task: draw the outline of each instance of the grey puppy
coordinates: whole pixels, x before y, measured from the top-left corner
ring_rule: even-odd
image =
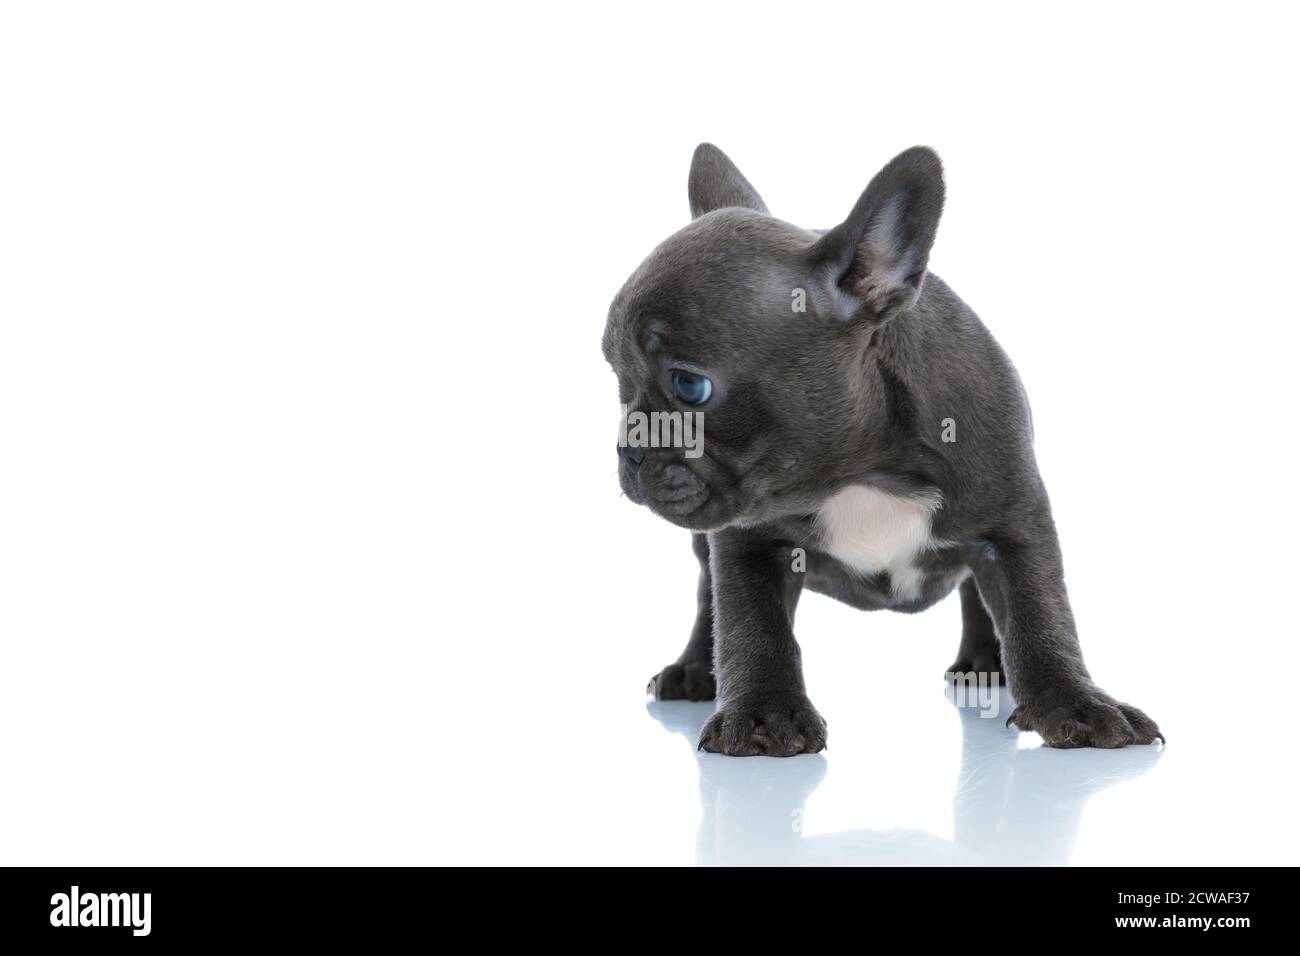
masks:
[[[699,747],[724,754],[785,756],[823,750],[827,726],[806,695],[792,619],[804,586],[864,610],[921,611],[959,589],[964,630],[953,672],[1004,672],[1017,705],[1007,723],[1039,733],[1053,747],[1117,747],[1164,738],[1149,716],[1101,691],[1084,666],[1064,580],[1062,559],[1047,494],[1033,455],[1030,410],[1011,361],[971,309],[926,266],[945,198],[941,165],[933,150],[917,146],[898,155],[873,178],[843,223],[824,233],[804,230],[772,217],[755,189],[719,149],[704,143],[695,152],[688,181],[692,222],[658,246],[631,276],[611,304],[602,346],[628,413],[703,413],[704,437],[698,450],[619,442],[620,482],[627,497],[692,532],[700,569],[698,617],[685,651],[651,681],[658,699],[718,699],[717,711],[701,730]]]

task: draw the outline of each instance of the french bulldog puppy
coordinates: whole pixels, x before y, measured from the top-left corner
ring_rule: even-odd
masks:
[[[1047,494],[1035,462],[1029,406],[1011,361],[971,309],[926,266],[945,198],[941,164],[933,150],[917,146],[898,155],[873,178],[843,223],[826,232],[805,231],[771,216],[756,190],[720,150],[704,143],[695,152],[688,181],[692,222],[659,245],[629,278],[612,302],[602,343],[627,413],[703,413],[703,439],[696,450],[620,441],[620,484],[628,498],[692,532],[700,570],[697,621],[683,654],[651,680],[657,699],[719,700],[700,734],[699,747],[723,754],[784,756],[821,751],[827,727],[806,694],[792,621],[800,592],[806,587],[865,610],[921,611],[958,589],[964,628],[953,672],[1004,672],[1017,705],[1007,724],[1038,732],[1050,747],[1119,747],[1164,739],[1153,720],[1098,688],[1084,665],[1064,581],[1062,559]]]

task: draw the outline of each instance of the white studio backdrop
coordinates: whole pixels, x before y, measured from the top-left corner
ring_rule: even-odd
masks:
[[[695,569],[687,535],[620,498],[615,475],[616,385],[598,350],[608,301],[640,259],[687,219],[685,171],[698,141],[721,145],[780,217],[814,228],[836,224],[883,162],[917,142],[935,147],[947,165],[948,204],[930,264],[975,308],[1017,363],[1034,407],[1040,464],[1052,496],[1087,662],[1105,688],[1151,712],[1171,738],[1158,767],[1089,805],[1070,860],[1082,863],[1293,862],[1295,775],[1286,747],[1294,626],[1296,254],[1295,12],[1282,4],[765,4],[545,5],[71,3],[9,6],[0,15],[0,583],[0,843],[10,864],[690,862],[701,809],[690,747],[646,716],[641,688],[682,646],[693,618]],[[808,803],[825,830],[939,828],[951,813],[958,723],[934,705],[961,628],[955,598],[922,616],[865,615],[810,595],[799,610],[809,689],[831,725],[830,783]]]

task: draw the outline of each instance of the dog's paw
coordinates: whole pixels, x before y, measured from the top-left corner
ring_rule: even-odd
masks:
[[[712,671],[711,663],[690,662],[685,664],[670,664],[651,679],[646,691],[657,700],[679,700],[698,701],[711,700],[716,697],[716,684]]]
[[[1116,701],[1099,690],[1091,689],[1029,699],[1017,706],[1007,721],[1007,726],[1014,726],[1020,730],[1038,732],[1048,746],[1058,748],[1076,748],[1080,747],[1115,748],[1133,744],[1152,744],[1157,738],[1164,742],[1165,738],[1154,721],[1136,707]]]
[[[825,749],[827,736],[825,721],[804,696],[750,702],[741,701],[725,704],[704,724],[699,737],[699,750],[737,756],[764,755],[782,757],[806,753],[813,754]]]
[[[983,652],[970,655],[960,655],[949,667],[945,673],[945,679],[954,674],[968,674],[973,672],[988,675],[1001,672],[1002,668],[1000,658],[996,650],[989,652]]]

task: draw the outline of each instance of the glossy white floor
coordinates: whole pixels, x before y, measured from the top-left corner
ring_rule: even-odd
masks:
[[[4,767],[11,783],[0,795],[0,829],[9,862],[53,864],[426,863],[645,864],[1285,864],[1297,859],[1296,770],[1287,735],[1287,685],[1266,686],[1259,655],[1245,642],[1216,666],[1159,672],[1144,653],[1114,691],[1155,714],[1169,737],[1168,746],[1058,752],[1003,727],[1007,702],[988,720],[949,701],[941,675],[956,646],[958,609],[954,598],[919,617],[863,615],[812,594],[800,606],[808,687],[830,726],[829,751],[790,759],[725,757],[696,752],[695,735],[711,704],[646,703],[641,691],[652,665],[682,633],[669,625],[689,615],[690,592],[616,625],[614,605],[628,583],[612,581],[566,624],[527,593],[484,606],[481,628],[461,617],[463,641],[441,642],[396,620],[402,614],[438,615],[434,605],[385,612],[386,627],[366,628],[355,601],[383,598],[375,583],[359,579],[358,592],[332,597],[295,633],[237,635],[240,611],[213,608],[212,635],[183,638],[156,625],[156,636],[98,638],[90,627],[11,650],[10,671],[25,674],[5,695]],[[94,592],[66,613],[99,614],[106,597]],[[1093,670],[1104,676],[1108,643],[1098,640]],[[160,597],[159,621],[189,599]]]
[[[934,753],[944,755],[915,769],[907,753],[888,746],[838,759],[840,754],[793,759],[741,761],[697,753],[702,813],[696,844],[696,861],[702,864],[887,865],[1062,864],[1074,861],[1083,820],[1107,817],[1106,805],[1090,815],[1085,813],[1092,797],[1149,772],[1164,755],[1158,746],[1137,748],[1114,755],[1093,751],[1067,755],[1022,742],[991,712],[986,720],[975,705],[956,708],[944,727],[932,702],[908,710],[929,712],[921,723],[945,737]],[[663,703],[649,709],[664,728],[693,740],[701,718],[712,710],[706,705]],[[1105,853],[1117,835],[1133,844],[1135,828],[1111,825],[1100,846],[1090,834],[1080,861],[1088,862],[1088,851]],[[1110,812],[1141,807],[1151,795],[1132,786],[1109,802]],[[953,760],[952,738],[960,738],[960,754]],[[1138,838],[1153,829],[1136,827]],[[838,776],[827,781],[832,765]]]

